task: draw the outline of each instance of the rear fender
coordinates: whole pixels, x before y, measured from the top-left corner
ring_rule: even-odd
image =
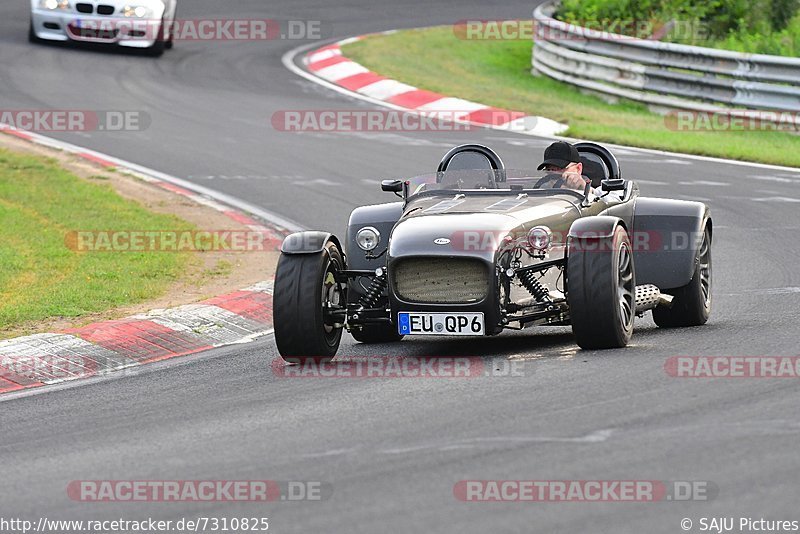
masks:
[[[688,284],[691,280],[694,273],[697,254],[706,227],[712,230],[712,222],[709,207],[702,202],[639,197],[636,201],[634,213],[634,230],[632,239],[634,246],[634,260],[637,284],[653,284],[663,290],[679,288]]]

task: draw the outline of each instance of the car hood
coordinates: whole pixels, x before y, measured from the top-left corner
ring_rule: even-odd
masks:
[[[560,211],[573,208],[577,200],[574,196],[566,194],[561,195],[533,196],[522,193],[518,195],[511,194],[501,195],[461,194],[428,196],[412,199],[404,210],[404,217],[415,217],[429,215],[464,213],[485,213],[500,214],[521,217],[528,220],[532,217],[538,216],[537,211],[546,216],[553,211]]]
[[[404,215],[393,229],[389,246],[389,256],[393,258],[412,255],[480,256],[492,262],[498,247],[505,235],[525,236],[532,227],[542,225],[552,229],[555,243],[566,235],[573,221],[579,217],[579,210],[574,203],[561,196],[531,197],[504,195],[469,196],[455,196],[449,197],[430,197],[409,203]]]

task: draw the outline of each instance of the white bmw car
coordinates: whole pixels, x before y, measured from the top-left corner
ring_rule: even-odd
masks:
[[[172,36],[170,31],[173,25],[178,0],[31,0],[31,22],[29,38],[33,43],[44,40],[57,41],[66,41],[70,40],[86,42],[115,44],[126,47],[146,49],[154,55],[161,55],[165,48],[172,48]]]

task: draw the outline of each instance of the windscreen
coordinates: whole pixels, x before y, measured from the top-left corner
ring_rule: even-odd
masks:
[[[507,170],[455,170],[425,174],[407,179],[409,196],[434,191],[458,191],[505,190],[514,191],[537,190],[550,190],[557,192],[567,190],[583,195],[590,178],[574,173],[556,173],[545,171],[505,169]]]

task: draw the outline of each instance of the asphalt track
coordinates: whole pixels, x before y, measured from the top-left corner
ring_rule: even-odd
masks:
[[[798,387],[793,379],[677,379],[664,373],[665,359],[677,355],[797,355],[800,251],[797,174],[623,150],[618,152],[626,176],[640,178],[643,195],[705,200],[715,216],[715,310],[707,327],[661,331],[648,319],[638,321],[632,345],[624,350],[589,352],[576,350],[568,329],[533,330],[486,340],[402,342],[396,345],[364,346],[345,339],[340,355],[478,356],[490,366],[511,357],[521,361],[523,376],[464,379],[291,379],[275,377],[270,364],[278,357],[271,338],[149,367],[122,377],[0,403],[1,517],[91,519],[268,516],[274,532],[681,532],[680,519],[719,516],[799,520]],[[127,109],[148,111],[154,121],[145,132],[54,136],[167,172],[249,201],[309,227],[340,231],[354,205],[389,200],[372,184],[381,178],[428,171],[448,147],[468,139],[495,146],[512,169],[534,165],[548,141],[492,131],[414,135],[288,134],[270,128],[271,113],[289,109],[352,109],[366,106],[302,80],[281,66],[281,55],[303,42],[180,43],[158,61],[136,55],[28,44],[26,1],[0,6],[0,107],[7,109]],[[476,18],[526,17],[534,6],[518,1],[492,6],[484,2],[272,2],[182,2],[178,16],[322,20],[330,37]],[[236,503],[76,503],[66,496],[68,482],[87,479],[260,479],[322,481],[333,485],[333,497],[322,502]],[[466,479],[570,479],[703,480],[717,484],[720,494],[710,502],[616,503],[464,503],[453,498],[453,484]]]

